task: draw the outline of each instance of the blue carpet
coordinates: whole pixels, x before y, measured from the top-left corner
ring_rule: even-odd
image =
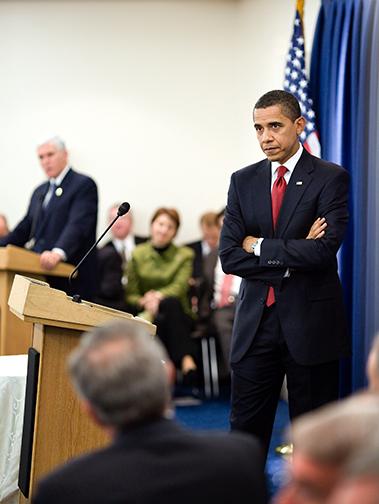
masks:
[[[189,428],[196,430],[208,430],[213,429],[229,431],[229,409],[230,405],[228,400],[222,400],[202,401],[195,405],[179,406],[176,407],[176,417],[178,422]],[[280,401],[278,407],[274,427],[266,468],[267,485],[271,496],[275,494],[285,480],[285,469],[286,463],[284,459],[275,453],[275,447],[282,443],[284,430],[289,422],[288,409],[286,401]]]

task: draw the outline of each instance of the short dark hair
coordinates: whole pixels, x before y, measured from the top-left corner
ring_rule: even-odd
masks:
[[[288,92],[283,90],[273,90],[266,93],[259,98],[254,107],[254,111],[257,109],[264,109],[273,106],[277,105],[281,107],[283,114],[289,118],[294,121],[302,115],[300,106],[298,101],[295,96]]]

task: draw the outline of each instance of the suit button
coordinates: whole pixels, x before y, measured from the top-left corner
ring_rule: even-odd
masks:
[[[265,304],[265,299],[264,298],[260,298],[259,301],[261,304]]]
[[[272,261],[270,260],[266,261],[269,263],[267,264],[272,264]]]

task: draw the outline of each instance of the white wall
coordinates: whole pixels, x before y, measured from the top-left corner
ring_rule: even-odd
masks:
[[[32,188],[44,179],[35,154],[35,145],[55,132],[66,140],[75,169],[93,175],[98,184],[100,196],[99,232],[104,225],[106,208],[114,201],[127,200],[132,204],[138,234],[149,232],[147,223],[155,208],[162,205],[177,206],[184,220],[178,241],[197,238],[197,218],[204,211],[224,206],[230,174],[237,169],[262,157],[255,141],[251,119],[252,105],[263,92],[281,86],[296,0],[205,0],[33,1],[0,1],[0,147],[3,177],[0,189],[0,212],[6,212],[13,227],[25,211]],[[320,0],[307,0],[305,26],[309,47]]]

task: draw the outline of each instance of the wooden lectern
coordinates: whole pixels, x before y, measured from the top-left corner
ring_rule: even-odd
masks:
[[[87,302],[76,303],[63,292],[49,287],[47,283],[17,275],[16,274],[9,300],[9,306],[12,312],[23,320],[33,324],[33,341],[29,356],[28,372],[19,483],[21,490],[20,502],[28,502],[39,478],[52,470],[56,466],[81,453],[100,447],[109,441],[103,432],[85,415],[73,390],[66,369],[67,356],[76,345],[82,332],[115,318],[127,321],[134,329],[154,335],[157,327],[145,321],[129,314]],[[30,400],[34,390],[36,401]],[[36,379],[33,387],[33,369]],[[35,365],[36,357],[39,364]]]
[[[5,247],[0,247],[0,355],[22,354],[26,354],[31,344],[32,334],[32,328],[31,324],[24,323],[8,310],[8,300],[14,278],[17,273],[25,274],[34,278],[44,279],[44,275],[48,274],[52,276],[68,277],[73,270],[73,266],[65,263],[61,263],[51,271],[48,272],[42,269],[39,262],[39,254],[13,245],[9,245]]]

